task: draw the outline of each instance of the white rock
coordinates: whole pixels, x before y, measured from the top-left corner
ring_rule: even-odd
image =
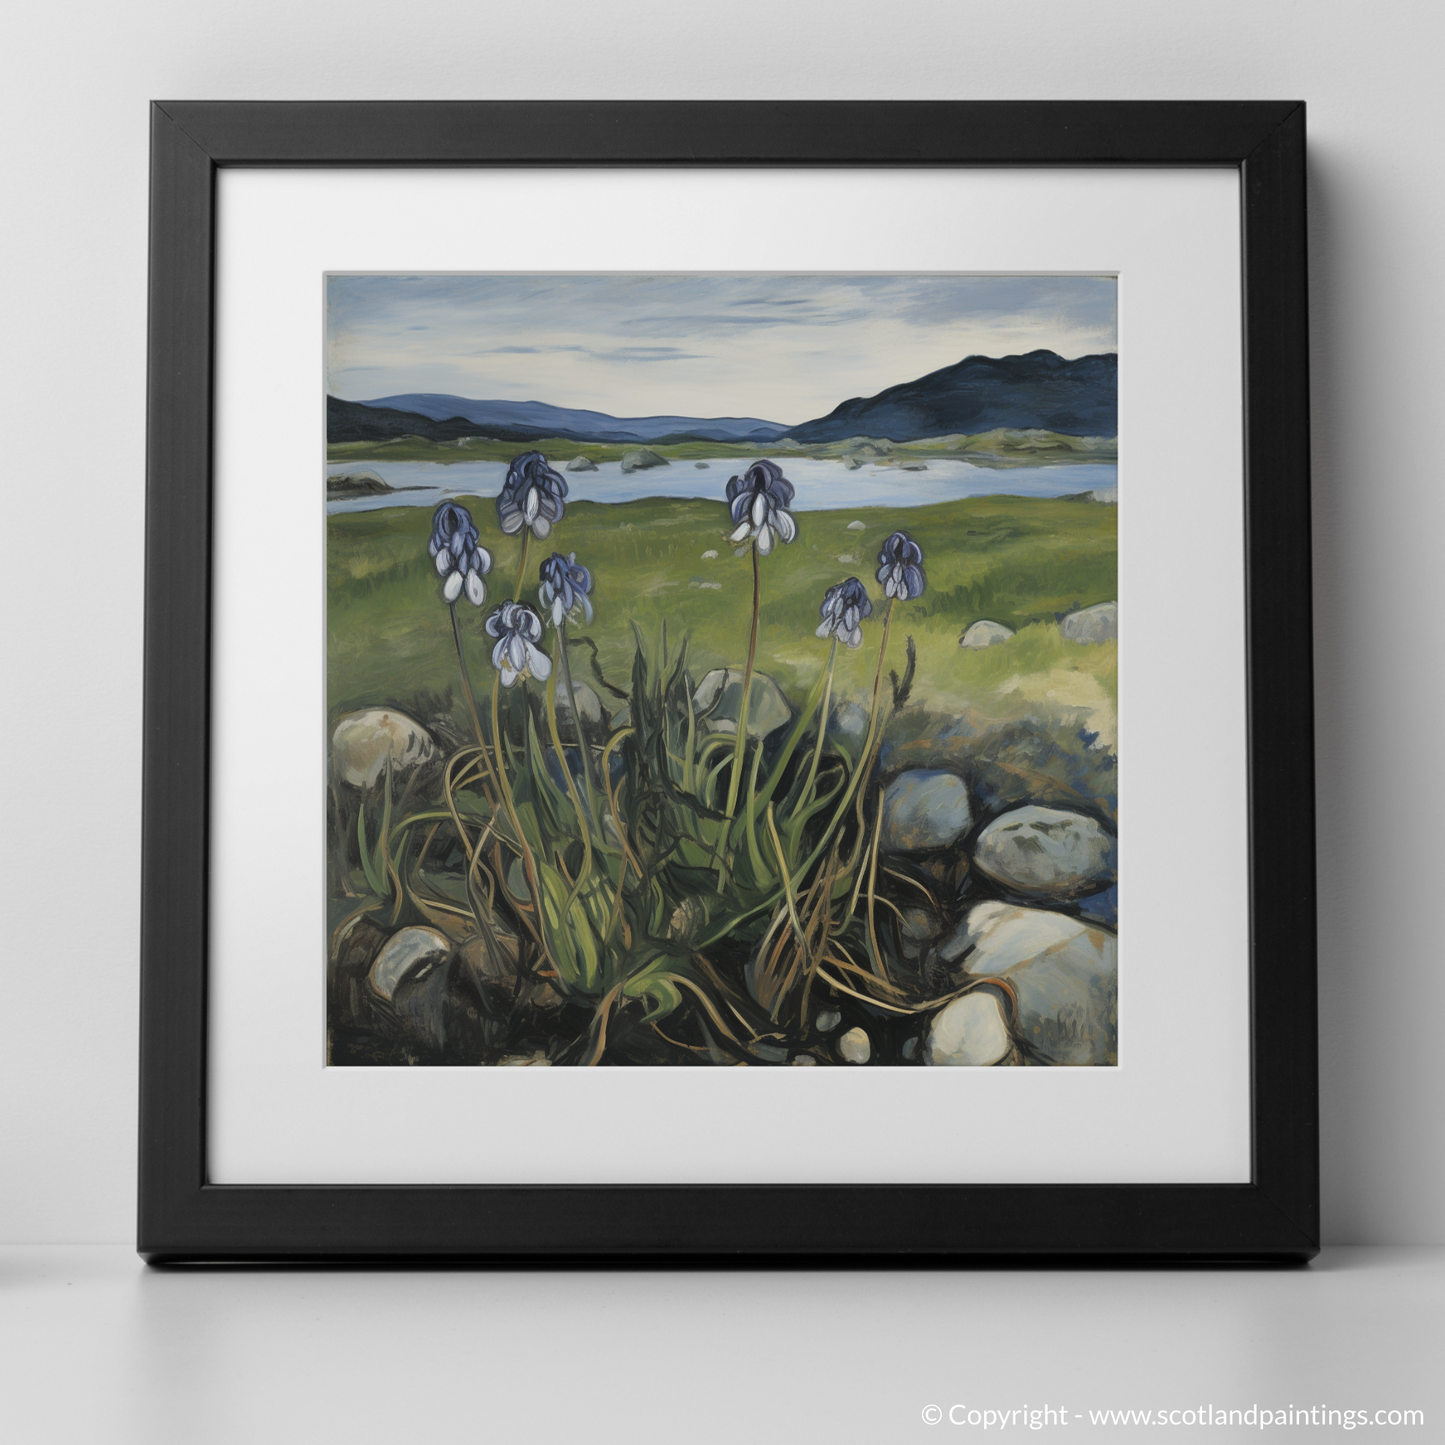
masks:
[[[1102,642],[1117,639],[1118,602],[1106,602],[1065,616],[1060,623],[1060,631],[1066,639],[1081,644]]]
[[[927,1034],[924,1050],[924,1062],[931,1066],[987,1067],[997,1064],[1013,1049],[1001,999],[992,989],[981,989],[965,995],[948,1004],[935,1018]]]
[[[702,555],[702,560],[713,560],[718,558],[719,554],[716,549],[710,549],[705,551]]]
[[[1017,1034],[1038,1061],[1060,1065],[1103,1065],[1117,1059],[1117,945],[1115,935],[1066,915],[994,901],[975,905],[959,930],[938,949],[945,961],[958,963],[970,977],[1001,977],[1011,985],[1018,1002]]]
[[[336,776],[348,785],[372,788],[383,775],[389,758],[394,776],[398,777],[432,758],[436,750],[432,740],[421,724],[397,710],[373,709],[344,716],[335,727],[332,742],[332,755]]]
[[[841,1021],[841,1013],[835,1010],[824,1009],[818,1013],[815,1021],[818,1032],[827,1033],[836,1028]]]
[[[428,927],[414,926],[401,929],[387,940],[373,962],[368,976],[372,989],[390,1002],[403,978],[424,960],[449,953],[452,945],[446,937],[436,930]]]
[[[867,1033],[860,1027],[855,1027],[846,1032],[837,1042],[837,1049],[840,1056],[845,1062],[852,1064],[866,1064],[871,1056],[871,1044]]]
[[[862,531],[866,530],[866,525],[860,520],[854,520],[848,524],[846,529],[852,531]]]
[[[989,620],[979,620],[972,624],[963,635],[959,643],[962,648],[976,650],[984,649],[1007,641],[1015,635],[1014,631],[1002,624]]]

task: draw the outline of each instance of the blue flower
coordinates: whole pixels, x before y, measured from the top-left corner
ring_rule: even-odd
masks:
[[[879,566],[876,580],[884,585],[885,597],[908,601],[921,596],[925,589],[926,579],[921,565],[923,558],[921,548],[906,533],[899,531],[888,538],[879,554]]]
[[[815,630],[819,638],[837,638],[856,650],[862,643],[860,621],[872,614],[872,605],[864,585],[858,578],[850,577],[843,582],[829,588],[820,607],[823,623]]]
[[[428,548],[439,574],[445,578],[443,594],[448,603],[454,603],[465,589],[468,600],[479,607],[486,597],[482,577],[492,568],[491,554],[479,545],[479,534],[470,512],[462,506],[448,502],[440,505],[434,513],[432,533]]]
[[[491,637],[498,639],[492,653],[492,663],[500,674],[503,685],[510,688],[519,677],[530,676],[544,682],[551,673],[552,662],[535,644],[542,638],[542,619],[530,606],[509,599],[488,616],[484,628]]]
[[[532,450],[515,457],[509,466],[505,482],[496,502],[499,524],[505,534],[514,535],[527,526],[540,541],[548,536],[553,525],[563,517],[568,489],[565,479],[548,465],[542,453]]]
[[[787,545],[797,534],[796,524],[788,509],[794,498],[794,486],[784,477],[780,467],[770,460],[758,460],[743,475],[730,478],[726,489],[732,520],[740,524],[728,540],[736,544],[751,535],[756,541],[758,551],[765,556],[772,550],[774,532]]]
[[[555,552],[540,566],[539,599],[544,609],[550,607],[554,626],[559,626],[579,602],[586,621],[590,623],[593,617],[593,609],[588,596],[592,585],[590,571],[576,562],[575,552],[565,555]]]

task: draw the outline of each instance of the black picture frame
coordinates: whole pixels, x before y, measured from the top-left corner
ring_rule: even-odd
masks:
[[[1299,102],[156,102],[151,111],[150,256],[139,1199],[138,1250],[149,1262],[329,1259],[893,1261],[1009,1257],[1281,1262],[1309,1260],[1319,1248],[1304,104]],[[1219,1185],[244,1186],[208,1183],[206,1129],[211,523],[216,170],[224,166],[515,166],[1222,166],[1238,170],[1242,199],[1244,438],[1251,919],[1252,1181]],[[1289,818],[1288,846],[1278,846],[1277,819]]]

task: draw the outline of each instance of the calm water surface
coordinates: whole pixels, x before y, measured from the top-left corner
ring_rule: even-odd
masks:
[[[1061,464],[1040,467],[986,468],[956,459],[929,459],[926,472],[904,472],[895,467],[864,466],[851,472],[832,459],[782,457],[777,458],[796,490],[795,510],[830,509],[873,505],[918,506],[965,497],[1000,494],[1033,497],[1049,497],[1117,487],[1116,463]],[[447,465],[431,462],[329,463],[328,474],[370,471],[398,490],[395,494],[328,500],[328,512],[362,511],[402,505],[430,507],[457,495],[489,497],[499,493],[508,465],[497,461],[467,461]],[[619,502],[651,497],[722,499],[728,478],[744,469],[746,459],[718,459],[699,469],[691,460],[673,460],[669,466],[623,474],[619,462],[600,463],[594,472],[564,473],[569,487],[568,499]]]

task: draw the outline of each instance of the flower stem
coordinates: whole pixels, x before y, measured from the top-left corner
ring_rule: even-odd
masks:
[[[800,798],[804,805],[810,794],[816,775],[826,735],[827,729],[834,671],[838,643],[836,635],[832,640],[826,671],[826,681],[819,719],[818,737],[808,773]]]
[[[489,775],[495,784],[488,742],[483,730],[476,702],[474,690],[466,660],[456,603],[449,604],[454,641],[467,705],[473,724],[478,743]]]
[[[524,834],[509,781],[507,777],[500,724],[499,701],[501,686],[500,674],[496,674],[492,693],[491,716],[494,745],[496,749],[496,775],[507,814],[515,833],[543,944],[544,952],[550,955],[545,943],[545,932],[541,929],[544,912],[539,878],[533,856]]]
[[[735,812],[747,742],[747,727],[751,687],[753,677],[760,612],[760,575],[757,545],[755,538],[752,545],[753,594],[750,637],[743,678],[737,723],[737,732],[725,814],[730,824]],[[724,838],[728,830],[725,824],[723,831]]]
[[[557,627],[558,643],[558,663],[571,707],[583,769],[583,777],[588,800],[589,816],[596,816],[596,795],[590,746],[585,737],[582,718],[571,673],[566,632],[567,624],[565,618]]]
[[[546,685],[546,712],[550,736],[563,776],[565,787],[577,817],[584,854],[581,868],[562,912],[564,925],[569,922],[571,905],[591,872],[592,851],[590,838],[592,823],[590,815],[585,813],[568,765],[556,718],[556,688],[560,666],[565,661],[565,639],[560,628],[557,632],[558,667],[554,667]],[[573,701],[574,719],[576,715],[575,697]]]
[[[520,557],[515,600],[521,601],[526,580],[526,571],[531,534],[530,529],[524,525],[522,536],[522,547]]]
[[[866,787],[866,780],[872,768],[875,749],[875,739],[881,737],[878,725],[881,697],[881,683],[888,645],[895,600],[890,597],[885,614],[877,667],[873,689],[869,725],[859,764],[848,784],[824,836],[825,841],[839,825],[861,779]],[[821,849],[821,843],[813,856]]]

